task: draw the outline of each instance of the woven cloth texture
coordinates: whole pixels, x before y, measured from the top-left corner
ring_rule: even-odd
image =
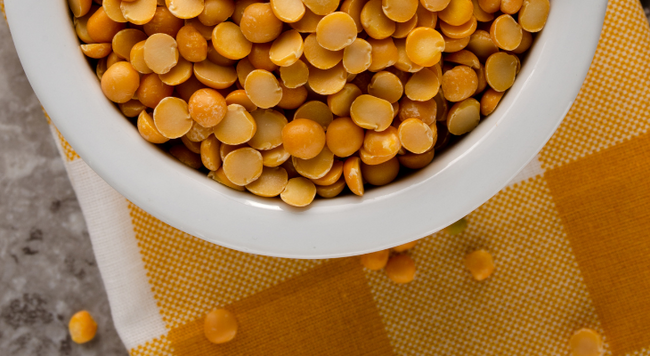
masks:
[[[117,330],[132,355],[555,355],[568,355],[568,339],[579,328],[591,328],[604,335],[606,355],[650,355],[650,133],[650,29],[639,0],[610,0],[597,52],[580,94],[556,133],[529,166],[503,190],[467,217],[470,226],[460,235],[451,237],[443,231],[423,239],[409,253],[418,265],[416,280],[406,285],[393,284],[384,273],[365,270],[356,258],[324,260],[292,260],[251,255],[217,246],[170,227],[120,196],[88,167],[54,126],[50,125],[84,213],[99,266],[107,290]],[[235,341],[214,346],[202,334],[204,314],[216,307],[224,307],[236,313],[240,327]],[[476,283],[462,265],[465,255],[478,248],[490,250],[496,262],[496,272],[489,280]]]

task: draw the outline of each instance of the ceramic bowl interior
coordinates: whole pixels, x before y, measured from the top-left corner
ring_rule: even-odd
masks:
[[[607,4],[606,0],[552,1],[552,9],[545,28],[539,35],[523,64],[515,84],[504,97],[497,110],[452,147],[436,157],[429,166],[386,186],[369,190],[362,198],[350,195],[327,200],[318,200],[306,209],[291,208],[277,199],[267,199],[229,189],[178,162],[141,138],[136,129],[103,95],[96,77],[80,50],[65,0],[9,0],[5,3],[13,38],[25,71],[37,95],[57,127],[87,164],[100,176],[125,197],[159,219],[179,229],[216,244],[251,253],[294,258],[321,258],[349,256],[387,248],[421,238],[445,227],[467,214],[493,196],[532,159],[554,132],[573,102],[587,73],[597,45]]]

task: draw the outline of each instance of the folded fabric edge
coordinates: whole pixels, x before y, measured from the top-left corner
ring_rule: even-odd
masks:
[[[66,157],[70,154],[63,148],[63,139],[54,125],[50,123],[50,130],[78,200],[87,225],[93,250],[108,298],[115,327],[126,348],[130,350],[159,338],[167,333],[167,329],[160,313],[148,280],[129,214],[128,201],[105,182],[80,158],[72,160]],[[128,284],[123,283],[128,280]]]

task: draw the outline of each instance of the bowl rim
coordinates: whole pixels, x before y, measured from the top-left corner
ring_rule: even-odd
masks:
[[[319,200],[306,209],[292,208],[281,202],[231,190],[188,168],[141,139],[137,131],[103,95],[94,73],[81,52],[65,1],[9,0],[5,4],[9,24],[16,48],[26,74],[36,94],[58,129],[85,162],[106,182],[134,204],[171,226],[213,243],[244,252],[280,257],[313,259],[351,256],[385,249],[424,237],[453,223],[484,203],[506,185],[540,150],[560,124],[579,92],[596,50],[607,6],[607,0],[553,1],[546,28],[539,34],[516,81],[495,112],[453,147],[437,157],[429,166],[404,179],[367,192],[363,197],[345,196],[330,200]],[[582,13],[578,22],[572,14]]]

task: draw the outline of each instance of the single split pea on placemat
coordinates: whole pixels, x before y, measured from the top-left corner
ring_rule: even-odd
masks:
[[[650,216],[650,66],[650,30],[642,9],[637,0],[611,0],[596,56],[578,98],[558,130],[532,163],[508,186],[466,218],[467,227],[454,226],[454,236],[445,230],[423,239],[406,252],[417,268],[412,282],[396,284],[384,272],[365,269],[359,257],[328,260],[292,260],[251,255],[216,246],[168,226],[123,198],[90,170],[52,125],[53,131],[84,213],[119,334],[132,355],[504,355],[568,355],[570,340],[601,340],[605,355],[650,355],[650,275],[648,267]],[[233,314],[239,328],[231,341],[217,345],[206,338],[205,325],[213,320],[230,320],[227,312],[208,314],[215,309],[224,309]],[[408,281],[410,264],[405,262],[392,277]],[[229,339],[227,333],[207,334],[214,341]]]

